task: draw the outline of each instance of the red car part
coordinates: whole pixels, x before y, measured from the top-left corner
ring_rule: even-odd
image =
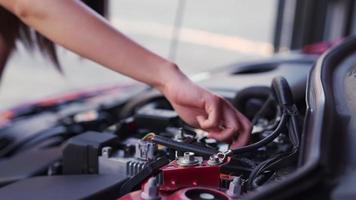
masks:
[[[188,167],[183,167],[178,165],[177,161],[173,161],[161,169],[162,173],[162,183],[160,187],[160,191],[174,191],[181,188],[188,187],[194,187],[198,186],[218,188],[220,183],[220,165],[214,166],[207,165],[207,161],[204,161],[199,165]]]

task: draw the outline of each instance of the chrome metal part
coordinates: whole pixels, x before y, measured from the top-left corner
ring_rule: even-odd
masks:
[[[183,156],[178,158],[177,163],[179,165],[185,167],[198,165],[200,164],[202,160],[201,157],[199,157],[195,156],[194,152],[185,152]]]
[[[236,177],[230,182],[229,187],[229,188],[226,193],[230,198],[234,199],[238,199],[240,197],[241,193],[241,187],[242,181],[240,177]]]
[[[158,182],[156,177],[151,177],[144,186],[141,194],[141,198],[145,200],[156,200],[161,199],[159,193],[159,187]]]

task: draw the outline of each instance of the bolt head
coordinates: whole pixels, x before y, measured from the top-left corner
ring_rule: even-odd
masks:
[[[185,152],[184,155],[184,159],[187,161],[195,161],[195,154],[192,152]]]
[[[208,162],[207,163],[212,166],[221,164],[222,163],[221,159],[217,156],[216,155],[212,155],[211,157],[210,155]]]
[[[184,167],[187,166],[194,166],[199,164],[200,162],[199,158],[195,156],[196,155],[192,152],[185,152],[183,156],[184,157],[179,157],[177,161],[177,164]]]

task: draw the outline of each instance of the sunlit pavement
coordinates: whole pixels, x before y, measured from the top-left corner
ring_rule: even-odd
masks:
[[[178,3],[183,6],[182,25],[178,44],[173,58],[186,73],[193,74],[223,66],[241,60],[252,58],[268,56],[271,52],[271,46],[274,24],[276,4],[276,0],[226,0],[222,1],[206,0],[196,0],[192,1],[182,0],[112,0],[110,10],[110,17],[112,24],[131,38],[151,50],[166,58],[170,58],[172,54],[171,43]],[[14,54],[9,63],[1,84],[0,93],[0,110],[19,103],[71,90],[133,81],[125,77],[110,71],[96,64],[59,48],[60,59],[65,72],[64,76],[59,74],[50,63],[45,60],[37,53],[29,54],[20,46],[18,52]]]

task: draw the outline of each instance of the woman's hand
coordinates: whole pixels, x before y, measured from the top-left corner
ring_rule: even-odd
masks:
[[[113,70],[150,85],[154,86],[164,94],[184,121],[191,125],[207,131],[212,138],[232,143],[234,147],[245,145],[248,141],[250,134],[251,127],[250,123],[242,114],[235,110],[231,104],[222,98],[200,87],[192,82],[171,62],[149,51],[131,40],[114,28],[106,21],[84,5],[80,1],[46,0],[0,0],[0,5],[17,15],[24,23],[30,26],[49,39],[66,48]]]
[[[194,127],[200,128],[208,132],[209,137],[232,144],[232,149],[247,144],[250,136],[251,129],[251,125],[248,119],[239,112],[227,101],[221,97],[201,87],[194,83],[177,69],[176,72],[171,74],[170,78],[166,82],[163,88],[159,88],[170,102],[176,111],[185,122]]]

